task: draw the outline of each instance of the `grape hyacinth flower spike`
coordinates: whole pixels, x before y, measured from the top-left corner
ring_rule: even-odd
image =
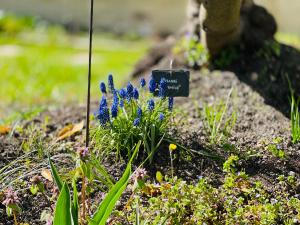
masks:
[[[166,97],[167,87],[167,80],[164,78],[162,78],[160,82],[159,92],[159,96],[162,98],[165,98]]]
[[[156,89],[156,84],[154,79],[152,77],[149,82],[149,91],[150,93],[154,93]]]
[[[133,90],[134,90],[133,86],[129,81],[126,87],[127,91],[127,95],[130,95],[128,96],[133,97]]]
[[[140,84],[143,89],[146,85],[146,80],[143,78],[141,78],[140,83]]]
[[[106,87],[105,83],[103,82],[101,82],[100,85],[100,90],[102,94],[107,94]]]
[[[137,113],[138,117],[141,118],[143,113],[141,108],[139,107],[138,106]]]
[[[101,99],[100,104],[100,108],[108,107],[107,106],[107,99],[103,96]]]
[[[103,96],[100,103],[99,110],[97,116],[97,117],[99,120],[101,125],[104,126],[108,121],[109,123],[110,119],[109,111],[106,98]]]
[[[133,124],[135,127],[139,126],[140,122],[140,118],[136,118],[133,123]]]
[[[120,101],[120,104],[119,104],[121,108],[124,108],[124,100],[122,98]]]
[[[165,117],[163,113],[160,113],[159,118],[160,121],[163,121]]]
[[[139,93],[137,88],[134,88],[133,93],[133,98],[136,100],[140,99],[139,98]]]
[[[112,93],[113,93],[115,89],[114,86],[114,82],[112,74],[111,73],[108,77],[108,87],[111,92]]]
[[[98,118],[100,122],[101,125],[104,126],[110,121],[110,118],[109,109],[106,107],[102,108],[100,108]]]
[[[125,90],[124,88],[120,90],[119,93],[119,94],[122,99],[126,98],[127,94],[126,88]]]
[[[113,105],[114,103],[117,107],[119,103],[119,99],[118,94],[115,90],[113,98]]]
[[[111,116],[112,118],[116,118],[118,114],[118,105],[117,104],[113,104],[111,108]]]
[[[149,99],[151,100],[148,100],[148,108],[151,113],[154,109],[155,105],[155,103],[153,99]]]

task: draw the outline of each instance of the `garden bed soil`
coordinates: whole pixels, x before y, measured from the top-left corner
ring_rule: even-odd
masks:
[[[244,55],[240,57],[238,62],[234,62],[226,71],[210,70],[191,71],[190,98],[176,98],[174,106],[180,111],[174,119],[174,127],[170,132],[182,146],[195,150],[189,157],[177,158],[174,163],[176,175],[193,183],[200,177],[206,177],[216,186],[221,183],[224,176],[222,169],[222,164],[231,154],[237,154],[241,158],[239,168],[245,170],[252,180],[261,180],[271,192],[278,185],[277,176],[286,175],[293,171],[298,177],[300,173],[300,144],[292,144],[290,133],[289,106],[287,82],[285,80],[285,73],[289,75],[293,85],[299,90],[300,81],[299,52],[286,46],[282,46],[280,57],[271,56],[268,60],[262,59],[253,59],[251,55]],[[226,99],[232,89],[232,94],[230,98],[229,111],[236,110],[238,117],[227,144],[232,147],[226,148],[221,145],[209,145],[203,122],[199,115],[204,103],[211,104]],[[45,111],[38,117],[30,121],[23,121],[22,125],[34,124],[35,128],[45,132],[43,139],[49,141],[56,137],[58,131],[68,123],[75,123],[81,121],[85,118],[85,106],[65,106],[59,109]],[[30,224],[45,224],[39,221],[41,211],[46,204],[40,196],[34,198],[27,189],[19,192],[22,210],[19,220]],[[0,168],[22,155],[21,145],[26,137],[16,131],[11,135],[0,136]],[[163,145],[154,158],[154,164],[146,167],[152,180],[156,171],[160,171],[164,174],[170,174],[170,162],[167,145]],[[280,159],[265,148],[269,143],[273,143],[277,137],[283,140],[277,147],[285,152],[286,158]],[[113,164],[111,160],[107,160],[103,164],[116,179],[120,177],[125,164]],[[7,218],[4,206],[0,203],[0,225],[8,225],[13,224],[11,219]],[[73,146],[78,142],[84,142],[84,132],[73,138],[63,141],[65,145]],[[155,68],[168,68],[169,61],[163,59]],[[51,118],[46,130],[41,128],[42,121],[47,117]],[[92,202],[96,202],[100,200],[102,192],[96,192]],[[218,158],[212,158],[202,154],[211,153]],[[92,109],[97,109],[97,103],[93,103]],[[187,152],[183,150],[179,154],[186,156]],[[122,208],[126,196],[118,207]],[[297,191],[300,192],[300,185]],[[128,191],[125,196],[129,195]]]

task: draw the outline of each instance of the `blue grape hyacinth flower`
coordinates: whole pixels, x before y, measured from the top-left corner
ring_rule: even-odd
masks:
[[[126,87],[127,91],[127,98],[129,96],[131,99],[133,96],[133,92],[134,88],[132,84],[129,82],[128,83]]]
[[[101,125],[104,126],[110,121],[109,109],[106,107],[101,107],[100,105],[99,113],[97,117],[99,120]]]
[[[107,94],[106,87],[105,83],[103,82],[101,82],[100,85],[100,90],[103,94]]]
[[[115,88],[114,87],[114,83],[113,76],[111,73],[108,77],[108,87],[112,94],[114,92]]]
[[[160,82],[159,91],[159,96],[163,98],[166,97],[167,87],[167,80],[164,78],[162,78]]]
[[[154,93],[156,89],[156,83],[154,79],[152,77],[149,82],[149,91],[150,93]]]
[[[124,100],[122,98],[120,101],[120,104],[119,104],[121,108],[124,108]]]
[[[153,112],[151,111],[153,111],[155,107],[155,103],[153,99],[149,99],[151,100],[148,100],[148,107],[149,111]]]
[[[137,88],[134,88],[133,93],[133,98],[136,100],[140,99],[139,98],[139,92]]]
[[[165,117],[163,113],[160,113],[159,118],[160,121],[163,121]]]
[[[139,126],[140,122],[140,118],[136,118],[133,122],[134,127],[135,126]]]
[[[117,92],[115,91],[113,98],[113,105],[114,103],[117,107],[119,103],[119,98]]]
[[[141,78],[140,83],[140,84],[143,89],[146,85],[146,80],[143,78]]]
[[[139,107],[138,106],[137,113],[138,117],[141,118],[143,113],[141,108]]]
[[[169,97],[168,100],[168,107],[169,111],[172,111],[174,102],[174,98],[173,97]]]
[[[113,104],[111,108],[111,116],[112,118],[116,118],[118,114],[118,104]]]
[[[119,94],[122,99],[126,98],[127,94],[126,88],[125,90],[124,88],[120,90],[119,93]]]
[[[107,100],[103,95],[100,102],[100,108],[104,108],[107,107]]]

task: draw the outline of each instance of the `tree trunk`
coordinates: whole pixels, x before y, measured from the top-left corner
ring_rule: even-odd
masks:
[[[254,4],[253,0],[189,0],[188,13],[188,28],[189,32],[199,37],[199,39],[203,45],[207,48],[211,55],[215,55],[219,53],[222,48],[233,43],[241,41],[245,42],[247,45],[254,46],[261,44],[267,39],[273,38],[277,28],[275,20],[265,9]]]

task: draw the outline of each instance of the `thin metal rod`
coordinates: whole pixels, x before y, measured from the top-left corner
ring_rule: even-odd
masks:
[[[92,54],[93,28],[93,20],[94,4],[94,0],[90,0],[90,15],[89,34],[89,56],[88,75],[88,82],[87,97],[87,101],[86,120],[86,147],[89,147],[89,137],[90,119],[90,97],[91,81],[91,77],[92,59]]]

